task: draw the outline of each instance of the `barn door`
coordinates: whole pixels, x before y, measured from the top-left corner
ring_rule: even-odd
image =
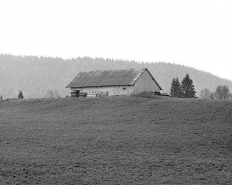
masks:
[[[75,92],[75,96],[78,97],[79,97],[80,91],[81,90],[78,90]]]

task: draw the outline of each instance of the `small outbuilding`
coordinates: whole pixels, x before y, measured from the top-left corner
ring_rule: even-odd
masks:
[[[87,96],[97,96],[102,94],[107,96],[116,95],[129,95],[133,93],[139,93],[144,91],[155,92],[159,92],[163,89],[161,87],[154,78],[149,71],[145,68],[141,69],[131,69],[109,70],[101,70],[85,72],[81,72],[68,84],[66,88],[70,88],[72,95],[79,96],[79,94],[87,94]]]

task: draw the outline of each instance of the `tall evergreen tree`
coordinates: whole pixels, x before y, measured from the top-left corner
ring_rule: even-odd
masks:
[[[193,83],[194,82],[190,79],[189,74],[186,74],[186,75],[182,81],[181,83],[182,95],[183,98],[194,98],[196,93],[195,90]]]
[[[174,77],[171,84],[170,94],[172,97],[176,97],[176,90],[175,92],[176,88],[176,81]]]
[[[178,98],[182,97],[182,88],[178,78],[177,76],[176,81],[176,97],[180,97]]]
[[[170,92],[171,96],[174,97],[181,97],[182,93],[181,85],[179,81],[178,76],[176,79],[175,77],[172,81]]]

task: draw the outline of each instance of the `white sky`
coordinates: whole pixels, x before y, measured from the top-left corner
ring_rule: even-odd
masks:
[[[162,61],[181,64],[209,72],[224,78],[232,79],[232,1],[230,0],[162,0],[100,0],[0,0],[0,53],[4,53],[21,55],[56,56],[66,58],[89,56],[92,57],[115,58],[148,62]]]

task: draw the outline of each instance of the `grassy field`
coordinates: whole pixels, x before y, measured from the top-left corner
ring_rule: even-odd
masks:
[[[107,184],[228,184],[232,184],[232,101],[224,101],[192,99],[179,99],[142,95],[140,96],[96,98],[81,98],[18,100],[0,101],[0,184]]]

